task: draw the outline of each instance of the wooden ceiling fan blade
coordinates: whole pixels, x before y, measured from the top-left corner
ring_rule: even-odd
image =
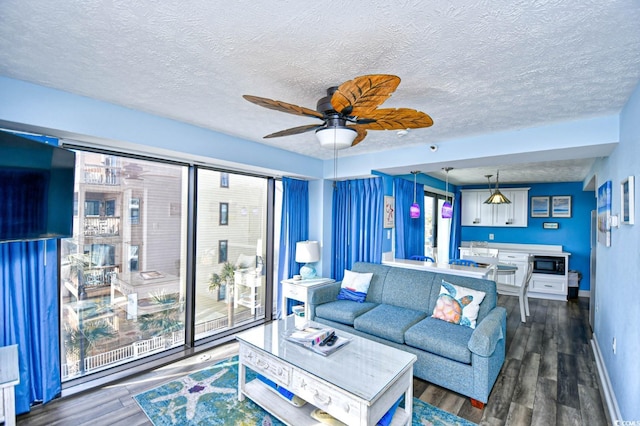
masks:
[[[355,126],[349,126],[347,127],[352,128],[357,131],[357,135],[353,142],[352,143],[352,147],[356,145],[362,141],[367,135],[367,131],[365,128],[358,125],[353,125]]]
[[[387,109],[380,109],[370,112],[363,118],[375,120],[374,122],[361,124],[357,125],[370,130],[396,130],[411,129],[429,127],[433,125],[433,120],[429,115],[423,112],[407,108],[389,108]]]
[[[338,88],[331,98],[331,103],[335,111],[342,113],[346,115],[360,117],[375,109],[389,98],[396,89],[400,82],[400,78],[394,75],[380,74],[376,74],[357,77],[342,84]]]
[[[291,114],[318,118],[320,119],[324,119],[323,114],[311,109],[288,103],[281,101],[249,95],[243,95],[244,99],[257,105],[270,109]]]
[[[277,132],[264,136],[264,138],[272,138],[293,135],[308,132],[314,130],[320,129],[320,128],[324,127],[324,122],[323,124],[319,124],[300,126],[284,130]]]

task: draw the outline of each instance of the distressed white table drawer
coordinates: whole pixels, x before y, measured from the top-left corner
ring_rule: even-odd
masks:
[[[314,377],[297,370],[293,370],[293,375],[291,391],[308,402],[321,409],[331,414],[331,415],[348,424],[359,424],[361,413],[361,401],[345,393],[338,388],[330,386],[324,383],[320,382]]]
[[[241,358],[243,363],[256,372],[275,382],[288,388],[290,387],[292,372],[292,367],[284,363],[280,360],[274,357],[266,355],[263,351],[259,353],[248,347],[242,345],[239,349],[239,355]]]

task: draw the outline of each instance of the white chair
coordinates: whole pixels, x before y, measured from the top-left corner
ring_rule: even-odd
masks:
[[[493,249],[479,248],[475,247],[477,248],[473,248],[471,254],[465,254],[460,257],[463,259],[472,260],[479,264],[486,264],[491,265],[491,270],[490,274],[487,278],[497,282],[497,274],[496,270],[498,262],[498,249]]]
[[[519,300],[520,313],[521,317],[521,322],[526,323],[526,317],[530,315],[528,299],[528,288],[531,278],[533,270],[533,257],[530,256],[526,265],[526,269],[524,272],[522,282],[518,285],[514,285],[502,283],[497,283],[497,289],[499,294],[518,296]]]

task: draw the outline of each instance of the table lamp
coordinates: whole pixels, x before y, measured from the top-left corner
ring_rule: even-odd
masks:
[[[318,241],[301,241],[296,243],[296,250],[295,261],[298,263],[305,263],[305,265],[300,268],[300,274],[302,279],[311,279],[317,276],[315,266],[312,264],[320,260],[320,246]]]

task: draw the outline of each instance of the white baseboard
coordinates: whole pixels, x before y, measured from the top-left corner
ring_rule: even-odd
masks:
[[[583,297],[590,298],[591,293],[590,290],[579,290],[578,295],[579,297]]]
[[[605,408],[608,412],[610,420],[614,425],[618,421],[622,420],[622,417],[606,368],[595,334],[593,334],[591,342],[593,350],[601,388],[605,401]]]

